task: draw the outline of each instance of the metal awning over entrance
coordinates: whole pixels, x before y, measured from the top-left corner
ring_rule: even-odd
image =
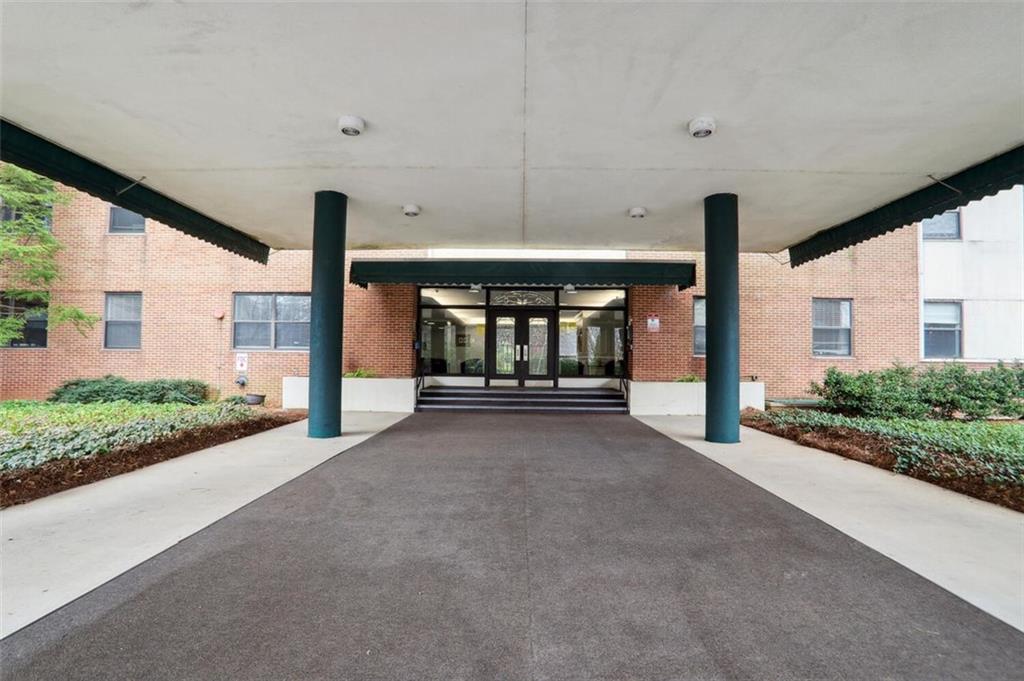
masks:
[[[456,260],[424,259],[420,260],[353,260],[350,272],[350,282],[365,288],[371,283],[380,284],[410,283],[426,286],[535,286],[624,287],[634,285],[675,285],[681,290],[695,285],[695,264],[691,262],[671,261],[524,260]]]

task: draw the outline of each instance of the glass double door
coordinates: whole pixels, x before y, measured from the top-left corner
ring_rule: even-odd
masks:
[[[488,326],[489,331],[488,354],[489,379],[515,379],[523,386],[527,380],[547,380],[555,378],[555,314],[553,310],[521,309],[511,310],[493,309],[488,311]]]

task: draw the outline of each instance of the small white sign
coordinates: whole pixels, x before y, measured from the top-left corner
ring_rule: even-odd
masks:
[[[248,364],[248,353],[236,353],[235,358],[235,368],[236,372],[246,372]]]
[[[647,331],[653,333],[660,332],[660,319],[658,315],[654,314],[649,314],[647,318]]]

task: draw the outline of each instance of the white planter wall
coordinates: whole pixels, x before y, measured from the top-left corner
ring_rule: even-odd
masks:
[[[629,395],[629,403],[630,413],[634,415],[706,415],[706,383],[652,382],[634,382],[630,382]],[[741,382],[739,386],[740,409],[751,408],[763,410],[765,406],[765,393],[764,384],[759,382]]]
[[[414,412],[415,404],[415,378],[343,378],[342,383],[342,411]],[[284,377],[282,389],[282,407],[308,409],[309,377]]]

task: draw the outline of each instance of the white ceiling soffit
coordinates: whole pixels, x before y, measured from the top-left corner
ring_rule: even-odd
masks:
[[[277,248],[308,248],[311,242],[312,193],[331,188],[350,195],[349,244],[379,246],[702,249],[702,197],[719,191],[739,194],[743,251],[775,251],[943,177],[1022,143],[1024,136],[1024,4],[1018,3],[564,3],[532,2],[447,3],[3,3],[1,112],[10,121],[119,171]],[[716,117],[719,132],[701,141],[688,137],[685,123],[700,113]],[[335,120],[346,112],[366,118],[367,130],[358,139],[338,135]],[[420,217],[404,217],[399,207],[408,202],[422,205]],[[630,206],[646,206],[646,219],[628,219]]]

